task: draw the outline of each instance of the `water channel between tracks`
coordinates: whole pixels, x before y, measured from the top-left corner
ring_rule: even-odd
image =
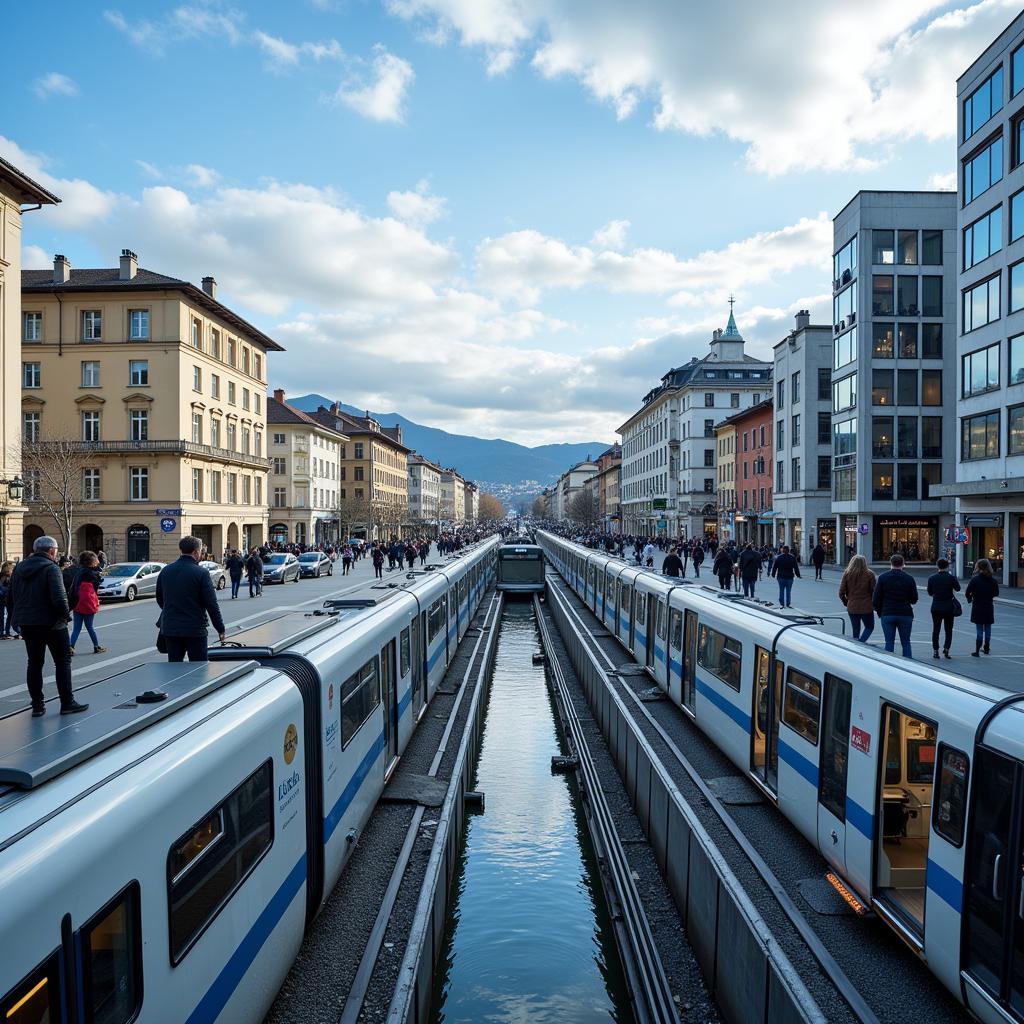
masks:
[[[433,1024],[460,1024],[464,1022],[530,1022],[534,1024],[581,1024],[585,1022],[633,1020],[625,982],[576,783],[570,776],[551,774],[551,757],[563,752],[543,666],[531,663],[541,644],[531,603],[508,602],[500,629],[492,684],[474,786],[486,794],[486,813],[470,816],[432,1002]]]

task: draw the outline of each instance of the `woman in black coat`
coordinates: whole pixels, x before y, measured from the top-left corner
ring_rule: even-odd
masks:
[[[940,628],[944,626],[945,638],[943,654],[948,660],[951,645],[956,605],[955,592],[961,589],[959,582],[948,570],[949,561],[941,557],[936,563],[938,571],[930,576],[927,583],[927,593],[932,597],[931,614],[933,626],[932,635],[933,658],[939,658],[939,638]]]
[[[976,648],[972,655],[979,658],[979,652],[983,650],[986,655],[990,653],[991,627],[994,621],[994,598],[999,594],[999,587],[992,574],[992,567],[988,559],[979,559],[976,564],[975,572],[968,584],[965,593],[966,600],[972,605],[971,620],[976,626]]]

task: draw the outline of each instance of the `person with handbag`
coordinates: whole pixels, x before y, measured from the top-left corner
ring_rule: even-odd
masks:
[[[974,575],[968,583],[965,592],[966,599],[972,606],[971,621],[976,627],[976,646],[972,656],[980,658],[980,651],[990,655],[991,628],[994,621],[994,601],[999,592],[999,587],[994,577],[991,562],[983,557],[976,562]]]
[[[931,614],[933,627],[932,636],[933,658],[939,659],[939,642],[940,628],[944,628],[945,639],[942,652],[946,660],[950,658],[954,618],[962,614],[962,607],[954,593],[961,590],[959,582],[949,570],[949,561],[941,557],[936,564],[938,571],[931,575],[927,582],[927,594],[932,597]]]
[[[70,639],[70,652],[74,656],[76,643],[84,626],[92,640],[95,654],[105,653],[106,649],[100,643],[94,628],[94,618],[99,610],[98,588],[101,580],[98,557],[93,551],[85,551],[80,554],[78,568],[69,593],[69,601],[73,617],[73,627]]]

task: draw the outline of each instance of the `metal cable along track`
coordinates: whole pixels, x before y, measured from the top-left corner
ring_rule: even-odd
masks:
[[[857,987],[842,969],[767,863],[752,844],[717,796],[708,786],[690,762],[629,686],[624,685],[623,690],[668,748],[748,859],[826,976],[862,1024],[879,1024],[879,1020]],[[591,635],[584,622],[561,588],[548,585],[548,594],[555,599],[573,621],[572,627],[584,643],[611,668],[616,667]],[[604,672],[606,685],[612,685]]]
[[[639,1024],[678,1023],[679,1017],[668,981],[637,889],[574,706],[567,690],[563,670],[557,658],[553,657],[551,639],[538,596],[534,595],[534,608],[552,682],[566,729],[566,735],[579,759],[580,781],[585,797],[584,807],[611,906],[618,944],[629,984],[634,1013]]]

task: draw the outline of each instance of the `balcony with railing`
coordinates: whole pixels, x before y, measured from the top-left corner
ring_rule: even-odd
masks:
[[[87,454],[133,454],[146,455],[157,454],[188,455],[235,463],[263,470],[270,470],[270,459],[228,449],[182,440],[116,440],[92,442],[73,442],[73,450]]]

